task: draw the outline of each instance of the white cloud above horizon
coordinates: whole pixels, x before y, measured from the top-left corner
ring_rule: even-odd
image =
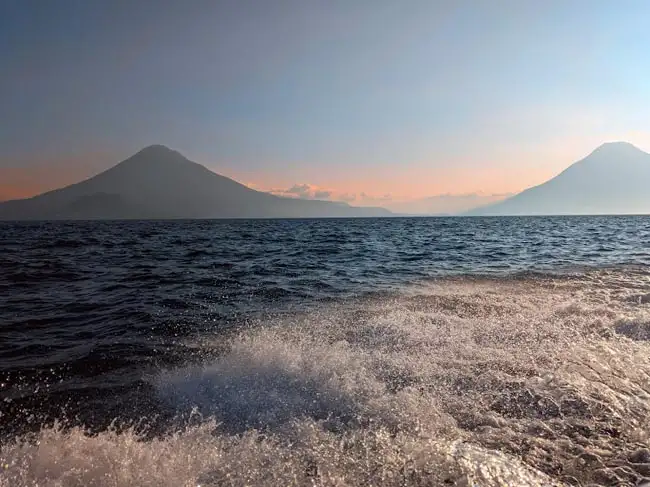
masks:
[[[477,192],[457,194],[449,193],[434,195],[428,197],[407,199],[395,197],[389,193],[376,195],[361,191],[357,193],[342,192],[308,183],[296,183],[288,188],[262,188],[254,184],[247,185],[256,190],[268,192],[277,196],[300,199],[323,200],[348,203],[354,206],[376,206],[383,207],[397,213],[426,215],[431,214],[445,214],[458,213],[506,199],[514,193],[489,193]]]

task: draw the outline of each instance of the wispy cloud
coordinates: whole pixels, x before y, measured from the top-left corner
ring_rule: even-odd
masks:
[[[305,183],[298,183],[286,189],[280,188],[271,189],[266,191],[278,196],[303,199],[335,200],[337,200],[334,196],[334,191],[314,185]]]
[[[418,214],[431,214],[454,213],[462,212],[502,200],[512,195],[511,193],[501,193],[497,194],[476,192],[460,194],[445,193],[423,198],[399,198],[389,193],[381,194],[373,194],[363,191],[353,193],[340,191],[332,188],[326,188],[310,183],[297,183],[287,188],[264,189],[255,185],[248,185],[255,189],[268,192],[278,196],[302,199],[315,199],[342,202],[357,206],[380,206],[399,213]]]
[[[278,196],[303,199],[313,199],[335,201],[350,203],[367,206],[384,204],[393,200],[391,194],[374,195],[364,192],[354,193],[338,191],[334,189],[322,187],[314,184],[306,183],[297,183],[286,189],[282,188],[263,189],[255,185],[248,185],[257,190],[268,192]]]

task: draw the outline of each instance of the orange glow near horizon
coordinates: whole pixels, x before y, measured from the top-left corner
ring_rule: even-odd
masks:
[[[622,137],[567,138],[539,147],[505,147],[481,158],[471,154],[453,160],[431,156],[431,160],[445,160],[445,167],[424,161],[418,163],[372,166],[332,166],[325,174],[321,165],[304,164],[290,172],[276,173],[272,170],[244,171],[227,163],[214,164],[201,157],[196,161],[216,172],[262,191],[284,191],[297,184],[306,184],[318,190],[331,192],[330,199],[341,200],[364,193],[371,204],[389,196],[392,201],[406,201],[440,195],[463,195],[473,193],[488,195],[512,194],[541,183],[555,176],[571,164],[585,157],[602,142],[614,140],[627,140],[647,151],[650,146],[650,133],[635,133]],[[41,156],[37,160],[21,161],[26,166],[0,167],[0,200],[29,197],[80,181],[109,168],[118,162],[110,153],[92,153],[49,159],[47,166],[40,161],[47,159]]]
[[[463,194],[479,192],[489,194],[514,193],[553,175],[543,170],[504,177],[494,170],[469,168],[452,168],[436,171],[425,168],[411,168],[394,175],[387,169],[369,171],[364,174],[336,174],[318,177],[318,174],[306,174],[297,180],[261,174],[250,174],[210,167],[216,172],[232,178],[255,189],[263,191],[274,191],[285,190],[296,184],[309,184],[315,187],[332,193],[334,200],[339,195],[356,195],[363,193],[379,198],[385,195],[390,195],[392,199],[405,201],[442,194]],[[80,166],[52,167],[39,167],[25,168],[0,168],[0,199],[4,200],[30,197],[48,191],[69,185],[87,178],[98,172]]]
[[[58,156],[54,158],[48,158],[41,156],[19,161],[26,166],[20,168],[18,164],[9,167],[0,167],[0,200],[18,199],[30,197],[84,180],[112,166],[111,157],[106,154],[91,153],[93,154],[77,154],[69,156]],[[46,159],[48,164],[43,163]]]

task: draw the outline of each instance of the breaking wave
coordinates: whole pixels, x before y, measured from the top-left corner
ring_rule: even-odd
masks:
[[[650,475],[650,279],[641,272],[614,270],[583,273],[571,277],[455,278],[414,285],[397,294],[325,305],[317,312],[286,318],[232,338],[215,337],[194,345],[207,351],[223,347],[225,351],[206,363],[163,372],[151,379],[161,401],[174,408],[179,421],[163,434],[143,436],[134,429],[90,434],[79,428],[47,427],[34,436],[19,438],[0,447],[0,486],[99,486],[320,485],[327,486],[480,485],[636,485]]]

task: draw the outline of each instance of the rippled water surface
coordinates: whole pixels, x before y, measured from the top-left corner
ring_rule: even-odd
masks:
[[[650,475],[650,217],[560,217],[556,218],[485,218],[33,223],[0,223],[0,485],[469,485],[633,485]]]

